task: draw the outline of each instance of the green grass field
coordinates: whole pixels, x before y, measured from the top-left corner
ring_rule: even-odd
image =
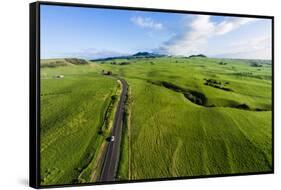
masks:
[[[97,71],[99,66],[91,65],[80,66],[72,65],[52,68],[45,67],[41,69],[41,143],[40,147],[41,153],[41,182],[43,185],[54,184],[62,184],[77,183],[79,175],[87,170],[87,167],[97,155],[100,147],[106,136],[98,133],[102,128],[106,133],[106,127],[104,122],[104,118],[112,102],[110,97],[116,94],[117,86],[117,81],[111,78],[102,76]],[[62,74],[64,78],[56,78]]]
[[[121,155],[118,170],[119,180],[160,178],[188,176],[227,174],[255,172],[266,172],[272,170],[272,137],[271,64],[265,63],[258,67],[252,65],[250,60],[240,60],[201,58],[159,57],[161,58],[140,58],[125,60],[130,63],[122,65],[123,59],[113,60],[89,62],[89,64],[77,65],[61,60],[58,66],[49,65],[47,59],[41,62],[45,64],[41,69],[41,181],[43,185],[54,184],[64,184],[84,182],[90,182],[90,178],[86,176],[84,181],[78,180],[83,172],[89,176],[93,171],[89,167],[95,167],[98,152],[102,151],[100,147],[106,136],[98,133],[102,124],[107,109],[111,104],[111,97],[116,94],[118,87],[117,80],[113,77],[101,75],[101,70],[112,71],[113,75],[124,78],[129,86],[129,91],[126,112],[126,120],[122,138]],[[227,64],[220,64],[221,60]]]

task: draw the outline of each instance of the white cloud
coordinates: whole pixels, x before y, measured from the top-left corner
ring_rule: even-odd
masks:
[[[271,59],[271,54],[272,50],[271,49],[271,37],[269,36],[261,36],[263,37],[258,37],[247,40],[234,43],[230,44],[227,48],[227,51],[226,51],[219,55],[214,56],[216,57],[221,57],[236,58],[255,59]]]
[[[247,23],[255,21],[257,19],[249,18],[232,18],[225,20],[221,22],[216,25],[215,35],[222,35],[232,31],[242,26],[243,25],[247,24]]]
[[[194,17],[194,18],[188,26],[186,30],[183,34],[177,36],[166,43],[159,49],[164,50],[167,54],[176,55],[188,55],[198,53],[204,53],[203,51],[206,47],[209,38],[216,36],[224,35],[232,31],[237,29],[243,25],[244,25],[255,20],[250,18],[227,18],[222,21],[218,22],[214,22],[209,19],[212,17],[205,15],[199,15]]]
[[[131,17],[130,21],[131,20],[134,24],[143,28],[148,28],[158,30],[162,30],[163,28],[163,24],[159,22],[157,22],[152,19],[148,17],[146,17],[134,16],[135,17]]]

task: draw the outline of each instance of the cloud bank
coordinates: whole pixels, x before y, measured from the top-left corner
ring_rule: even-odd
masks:
[[[271,37],[265,36],[263,37],[254,38],[244,41],[242,41],[230,44],[225,52],[224,52],[220,54],[214,56],[216,57],[226,57],[233,58],[252,59],[271,59]]]
[[[149,17],[133,16],[135,17],[131,17],[130,20],[132,22],[136,25],[142,28],[147,28],[157,30],[162,30],[163,28],[163,24],[159,22],[154,21],[154,20]]]
[[[193,17],[192,21],[187,24],[185,31],[181,34],[177,35],[173,38],[164,43],[159,49],[160,52],[165,53],[171,55],[182,55],[186,56],[192,54],[207,53],[203,51],[208,48],[208,40],[211,38],[225,35],[239,28],[244,25],[248,24],[248,23],[256,21],[256,19],[252,18],[227,17],[221,21],[216,22],[212,21],[210,16],[204,15],[199,15],[194,17]],[[247,47],[251,49],[248,43]]]

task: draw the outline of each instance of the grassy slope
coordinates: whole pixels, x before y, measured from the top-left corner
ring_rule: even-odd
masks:
[[[94,64],[87,66],[72,66],[52,68],[45,68],[41,69],[41,156],[41,180],[42,184],[67,184],[76,182],[79,175],[97,153],[100,145],[104,138],[102,135],[98,135],[98,131],[102,121],[106,109],[109,104],[111,96],[115,93],[117,84],[115,80],[107,77],[103,77],[99,72],[98,66]],[[54,79],[58,75],[64,75],[63,79]]]
[[[111,95],[116,91],[116,80],[100,75],[101,69],[110,70],[126,79],[130,87],[130,98],[128,110],[130,120],[123,134],[121,160],[118,173],[120,179],[137,179],[195,175],[218,174],[263,171],[269,171],[271,167],[271,111],[249,111],[226,107],[235,103],[246,104],[251,108],[271,109],[271,75],[271,67],[267,65],[257,68],[244,61],[227,60],[228,65],[219,65],[217,59],[193,59],[160,58],[156,59],[144,59],[130,60],[131,65],[92,64],[84,66],[71,65],[52,68],[42,68],[41,73],[41,101],[41,117],[42,124],[41,133],[42,179],[42,184],[59,184],[75,182],[81,173],[85,174],[90,172],[88,165],[93,157],[97,155],[98,149],[104,137],[97,134],[106,109],[109,104]],[[208,97],[207,105],[215,105],[216,107],[209,108],[197,105],[191,102],[180,93],[166,88],[148,83],[147,80],[169,82],[178,86],[203,93]],[[204,85],[204,78],[210,78],[225,82],[229,81],[228,87],[234,91],[230,92]],[[64,75],[63,79],[54,79],[58,75]],[[242,74],[246,72],[252,72],[249,76]]]
[[[155,178],[178,176],[187,176],[213,174],[222,174],[263,171],[271,171],[271,111],[248,111],[225,107],[235,103],[242,104],[247,104],[250,108],[271,109],[271,80],[271,66],[265,65],[261,68],[252,67],[246,62],[234,60],[228,60],[228,65],[219,65],[217,59],[177,59],[161,58],[159,59],[131,61],[132,64],[124,66],[115,66],[104,63],[103,67],[121,75],[126,78],[131,88],[132,93],[130,143],[124,143],[131,151],[130,167],[132,179]],[[195,105],[188,100],[180,93],[148,83],[147,79],[152,80],[170,82],[179,86],[204,93],[208,99],[207,104],[217,106],[212,108]],[[228,81],[232,92],[225,91],[204,85],[204,78],[210,78],[222,81]],[[121,179],[128,179],[128,170],[123,169],[128,162],[128,156],[124,156],[125,159],[121,159]],[[242,72],[252,72],[251,76],[237,75]]]

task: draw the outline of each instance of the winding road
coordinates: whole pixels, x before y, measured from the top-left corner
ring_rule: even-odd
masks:
[[[105,158],[104,160],[100,178],[99,182],[100,181],[104,182],[107,181],[115,181],[116,174],[118,166],[120,151],[121,140],[122,132],[123,121],[124,117],[125,107],[126,98],[128,86],[126,81],[123,79],[118,79],[121,81],[122,85],[122,91],[120,99],[118,103],[118,106],[115,114],[113,126],[112,133],[111,135],[115,137],[115,141],[109,142],[106,152]]]

